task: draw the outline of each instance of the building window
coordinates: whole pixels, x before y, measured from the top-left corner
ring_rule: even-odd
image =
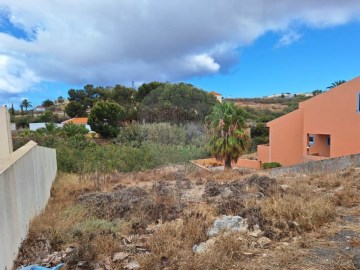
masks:
[[[309,145],[315,144],[314,143],[314,137],[313,136],[309,136]]]
[[[358,93],[357,104],[357,112],[360,112],[360,93]]]
[[[327,145],[330,145],[331,141],[329,136],[327,139]]]

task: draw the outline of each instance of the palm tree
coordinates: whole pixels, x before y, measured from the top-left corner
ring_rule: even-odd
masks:
[[[231,162],[234,161],[236,162],[240,156],[246,152],[249,145],[249,136],[245,134],[244,127],[244,123],[242,115],[243,111],[234,104],[232,103],[225,102],[223,103],[217,103],[214,107],[212,113],[205,119],[208,132],[210,138],[208,144],[209,149],[212,155],[218,160],[225,161],[225,169],[231,168]]]
[[[32,107],[31,102],[30,103],[27,99],[23,99],[23,101],[21,103],[20,108],[22,106],[24,109],[25,107],[26,113],[29,107],[30,109]]]
[[[329,86],[328,85],[327,89],[331,89],[336,87],[346,82],[345,80],[338,80],[334,82]]]

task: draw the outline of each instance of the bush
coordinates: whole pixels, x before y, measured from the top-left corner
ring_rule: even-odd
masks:
[[[206,138],[204,128],[203,126],[198,124],[192,123],[188,123],[184,125],[173,125],[169,123],[164,123],[142,124],[134,123],[122,128],[121,128],[118,136],[115,141],[116,144],[124,144],[129,143],[135,147],[139,147],[142,143],[147,142],[152,143],[172,145],[190,145],[198,147],[203,147],[206,142]]]
[[[269,163],[263,163],[262,165],[262,169],[269,169],[274,168],[281,167],[281,164],[277,162],[271,162]]]
[[[128,172],[145,170],[168,164],[184,163],[194,159],[203,158],[208,154],[203,146],[204,144],[199,141],[198,145],[194,145],[190,142],[200,139],[200,131],[190,124],[188,129],[183,126],[175,126],[163,123],[145,125],[133,124],[123,128],[119,136],[114,143],[107,143],[97,144],[86,138],[84,134],[88,131],[81,126],[72,124],[68,124],[61,128],[53,128],[52,123],[40,131],[32,132],[28,130],[22,132],[18,132],[14,137],[14,149],[19,148],[30,140],[36,141],[40,145],[57,149],[57,156],[58,168],[60,171],[86,174],[95,172],[104,173],[110,173],[115,171]]]
[[[125,111],[123,107],[114,102],[105,101],[101,101],[97,103],[92,109],[90,115],[88,119],[88,123],[91,127],[92,130],[98,133],[105,138],[112,138],[116,137],[119,133],[119,122],[124,120],[126,116]]]

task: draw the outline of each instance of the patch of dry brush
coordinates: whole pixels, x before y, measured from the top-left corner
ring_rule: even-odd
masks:
[[[52,191],[52,197],[45,211],[32,222],[28,239],[23,244],[17,265],[41,262],[49,253],[63,250],[70,246],[74,247],[74,251],[64,259],[67,269],[76,269],[78,263],[84,261],[88,263],[87,269],[108,265],[115,269],[121,269],[127,261],[134,259],[139,261],[142,269],[282,269],[301,264],[306,252],[314,243],[313,238],[324,238],[329,232],[324,227],[335,227],[340,212],[359,206],[360,175],[356,170],[330,175],[287,175],[276,179],[263,175],[252,175],[241,173],[235,171],[215,174],[187,172],[185,168],[177,167],[145,173],[123,174],[110,177],[104,189],[90,178],[79,180],[77,176],[61,174],[56,181]],[[193,253],[193,246],[209,240],[207,232],[216,217],[223,215],[238,215],[247,219],[250,231],[259,228],[263,235],[271,240],[271,244],[265,247],[258,244],[258,239],[243,233],[225,233],[214,238],[211,246],[205,253]],[[115,252],[126,252],[130,256],[123,261],[112,262],[112,257]],[[354,240],[351,244],[358,247],[358,241]]]

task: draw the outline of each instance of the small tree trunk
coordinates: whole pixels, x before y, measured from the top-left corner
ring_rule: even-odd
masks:
[[[229,155],[227,155],[225,161],[225,169],[231,169],[232,168],[231,165],[231,159]]]

